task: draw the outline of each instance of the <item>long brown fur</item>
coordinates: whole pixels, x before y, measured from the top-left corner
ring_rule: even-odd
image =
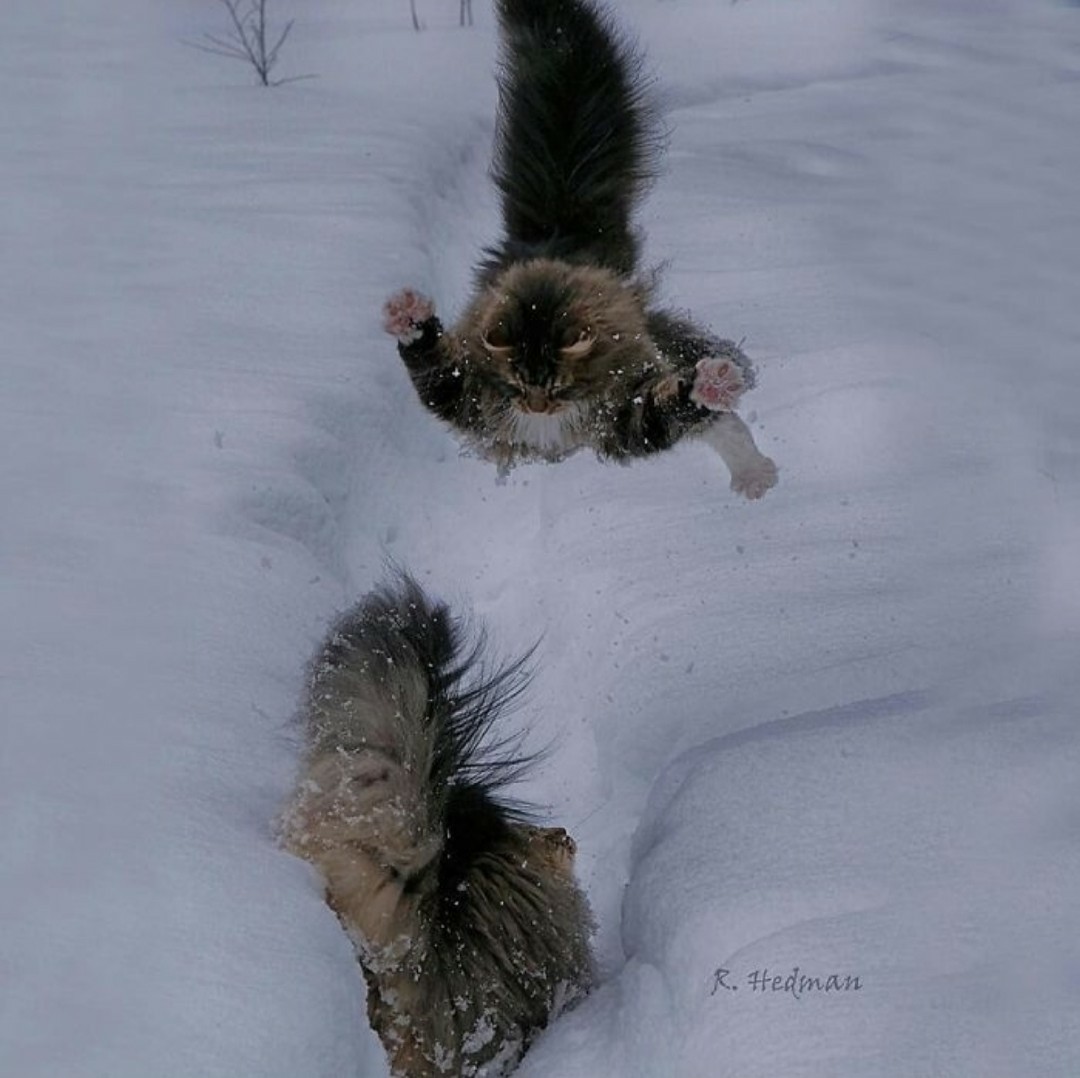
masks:
[[[398,341],[399,351],[422,402],[461,434],[467,447],[505,472],[522,461],[557,461],[586,446],[603,459],[626,461],[668,449],[686,436],[702,435],[721,455],[732,474],[732,489],[756,499],[777,482],[777,466],[757,450],[749,430],[733,411],[740,395],[754,384],[753,365],[735,342],[716,337],[683,314],[654,307],[650,287],[638,264],[639,238],[632,223],[636,203],[656,172],[660,141],[639,56],[601,9],[589,0],[497,0],[503,49],[498,123],[492,174],[501,196],[504,235],[480,262],[474,297],[454,326],[444,328],[431,301],[411,289],[394,294],[386,304],[384,326]]]
[[[590,911],[573,875],[574,844],[562,829],[537,826],[524,810],[501,800],[497,791],[525,766],[506,739],[492,741],[491,725],[525,686],[521,661],[490,672],[478,643],[466,649],[463,625],[407,578],[367,597],[331,631],[312,669],[306,707],[308,750],[294,794],[283,816],[283,844],[318,868],[330,904],[354,943],[368,984],[368,1018],[386,1047],[395,1077],[492,1076],[504,1073],[557,1011],[581,995],[591,982]]]
[[[641,289],[601,267],[563,264],[546,258],[514,264],[483,288],[443,340],[447,359],[475,389],[464,393],[477,418],[464,426],[470,442],[477,451],[505,468],[524,460],[556,461],[581,446],[590,444],[606,455],[621,456],[619,441],[611,425],[632,388],[644,382],[657,386],[676,371],[659,353],[647,330]],[[547,292],[561,308],[550,315],[557,341],[555,369],[547,387],[533,385],[516,363],[515,330],[524,319],[522,309]],[[544,445],[526,439],[526,427],[519,419],[524,411],[556,417],[563,411],[572,413],[563,436]],[[506,351],[491,345],[491,341],[507,340]]]

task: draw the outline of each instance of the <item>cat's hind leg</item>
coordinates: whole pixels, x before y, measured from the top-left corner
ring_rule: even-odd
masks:
[[[730,471],[732,490],[751,499],[759,499],[778,482],[777,464],[758,450],[750,430],[734,411],[743,393],[754,386],[755,376],[752,364],[736,342],[717,337],[685,316],[669,311],[650,311],[647,327],[661,353],[677,370],[681,394],[700,417],[709,417],[704,426],[699,426],[700,418],[693,425],[700,436],[718,452]]]
[[[778,469],[774,461],[760,452],[746,423],[734,412],[722,411],[702,430],[700,437],[705,441],[721,456],[731,475],[731,489],[751,500],[759,499],[778,482]]]

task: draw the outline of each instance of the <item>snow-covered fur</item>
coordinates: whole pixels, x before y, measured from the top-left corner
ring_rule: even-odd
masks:
[[[479,262],[475,293],[455,325],[444,327],[429,299],[411,288],[398,291],[384,307],[384,328],[396,338],[402,359],[424,406],[457,429],[470,449],[506,470],[523,461],[557,461],[586,446],[603,459],[626,461],[668,449],[683,438],[704,435],[720,415],[731,413],[754,379],[751,362],[735,342],[717,337],[682,314],[653,306],[650,276],[641,271],[634,213],[644,189],[656,174],[661,142],[638,52],[599,6],[587,0],[496,0],[502,43],[499,112],[492,175],[500,194],[503,234]],[[744,425],[753,460],[741,452],[732,488],[757,498],[776,482],[776,466],[758,451]]]
[[[327,897],[354,943],[367,980],[369,1019],[386,1046],[394,1076],[495,1076],[514,1065],[534,1034],[562,1007],[582,994],[591,982],[590,913],[573,874],[574,844],[563,829],[536,826],[527,811],[498,795],[527,765],[513,736],[492,736],[491,726],[526,687],[525,659],[495,667],[484,659],[484,633],[473,638],[445,605],[431,601],[411,578],[403,577],[365,599],[333,627],[313,665],[305,710],[308,744],[303,770],[282,822],[286,848],[319,868]]]

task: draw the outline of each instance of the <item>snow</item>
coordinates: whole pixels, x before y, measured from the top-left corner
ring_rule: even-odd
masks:
[[[492,12],[477,4],[475,30],[458,30],[456,4],[418,3],[428,29],[417,36],[397,0],[310,0],[282,52],[281,75],[318,75],[266,92],[242,66],[182,45],[222,26],[216,4],[111,0],[94,11],[13,0],[0,41],[1,143],[0,586],[3,741],[0,768],[0,1074],[34,1077],[385,1075],[351,949],[305,866],[276,849],[272,822],[293,778],[303,666],[329,620],[398,561],[437,593],[472,606],[507,654],[542,638],[532,701],[517,718],[551,754],[524,789],[574,834],[598,925],[602,986],[538,1040],[519,1073],[557,1076],[1072,1078],[1080,1055],[1080,738],[1075,731],[1080,625],[1080,219],[1075,210],[1080,9],[1050,0],[739,0],[626,0],[618,9],[646,44],[672,126],[666,172],[644,209],[648,258],[668,263],[662,288],[758,359],[760,384],[745,401],[761,448],[781,465],[780,486],[754,505],[732,496],[715,453],[695,444],[625,469],[583,458],[516,470],[503,485],[419,407],[379,319],[386,295],[412,284],[452,314],[468,290],[470,264],[497,224],[485,173],[494,105]],[[836,993],[753,991],[754,971],[788,977],[796,965],[805,977],[858,976],[859,990]]]

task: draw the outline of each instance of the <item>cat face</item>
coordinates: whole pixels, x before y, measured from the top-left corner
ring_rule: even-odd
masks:
[[[614,277],[592,268],[540,260],[515,266],[492,285],[477,313],[480,350],[475,350],[478,372],[488,386],[523,414],[554,415],[599,394],[612,382],[612,371],[619,367],[635,326],[624,336],[613,322],[612,313],[627,305],[628,290]]]
[[[541,414],[556,413],[583,394],[582,369],[596,346],[595,330],[580,315],[570,289],[549,286],[531,290],[524,295],[510,296],[495,309],[481,332],[481,344],[487,356],[493,384],[521,411]]]

